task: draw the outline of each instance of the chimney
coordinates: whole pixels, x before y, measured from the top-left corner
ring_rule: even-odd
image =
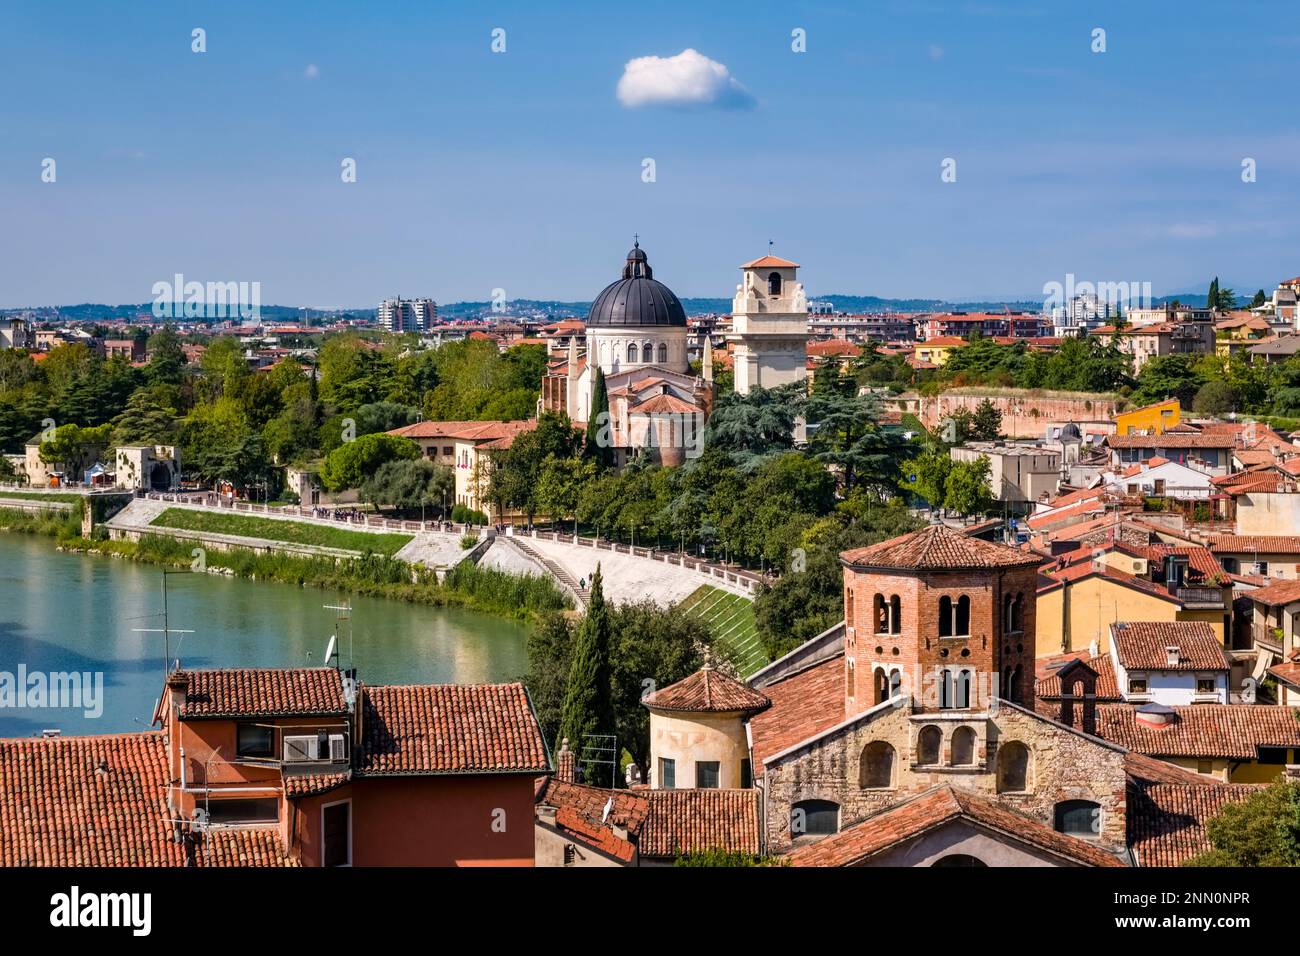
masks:
[[[1167,660],[1167,664],[1171,667],[1177,667],[1180,662],[1180,650],[1178,646],[1166,646]]]
[[[576,766],[575,755],[569,748],[568,738],[564,738],[556,760],[557,769],[556,774],[558,780],[565,783],[575,783],[576,773]]]

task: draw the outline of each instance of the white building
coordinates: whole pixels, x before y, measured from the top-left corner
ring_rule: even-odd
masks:
[[[1228,688],[1229,664],[1211,625],[1202,621],[1163,621],[1159,622],[1117,622],[1111,625],[1112,646],[1118,688],[1126,702],[1140,704],[1153,703],[1171,707],[1203,703],[1230,704]]]
[[[732,333],[726,337],[731,342],[734,361],[734,388],[737,393],[746,394],[754,388],[768,389],[805,380],[807,375],[808,306],[803,286],[795,280],[798,264],[770,255],[742,264],[743,281],[738,286],[733,302]]]
[[[26,320],[17,318],[1,318],[0,323],[0,349],[12,348],[35,349],[35,336],[30,325]]]
[[[1062,337],[1086,335],[1091,329],[1107,324],[1112,314],[1112,307],[1098,298],[1095,294],[1081,294],[1075,296],[1066,303],[1054,307],[1051,311],[1051,315],[1055,336]]]
[[[378,325],[385,330],[396,333],[407,332],[428,332],[437,322],[437,304],[431,299],[419,299],[405,300],[397,297],[383,300],[378,308]]]

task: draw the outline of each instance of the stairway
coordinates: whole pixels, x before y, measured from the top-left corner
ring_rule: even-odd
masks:
[[[545,556],[524,539],[515,535],[498,536],[497,540],[505,541],[538,564],[544,567],[561,586],[572,595],[580,610],[586,610],[589,596],[589,589],[579,587],[578,582],[568,570],[557,562]]]

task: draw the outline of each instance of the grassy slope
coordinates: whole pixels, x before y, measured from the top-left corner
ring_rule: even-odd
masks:
[[[369,551],[391,556],[412,540],[413,536],[409,534],[364,532],[303,522],[296,522],[238,514],[225,514],[169,508],[151,522],[151,526],[239,536],[365,552]]]
[[[739,667],[742,675],[748,676],[770,662],[757,633],[753,604],[751,600],[704,583],[680,604],[682,610],[705,621],[709,626],[717,643]]]
[[[61,493],[14,492],[0,492],[0,499],[14,499],[74,503],[82,500],[83,496],[77,494]]]

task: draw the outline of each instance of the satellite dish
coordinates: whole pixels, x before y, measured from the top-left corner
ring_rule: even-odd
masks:
[[[331,634],[326,650],[324,660],[325,665],[328,666],[329,662],[336,654],[336,636]]]

